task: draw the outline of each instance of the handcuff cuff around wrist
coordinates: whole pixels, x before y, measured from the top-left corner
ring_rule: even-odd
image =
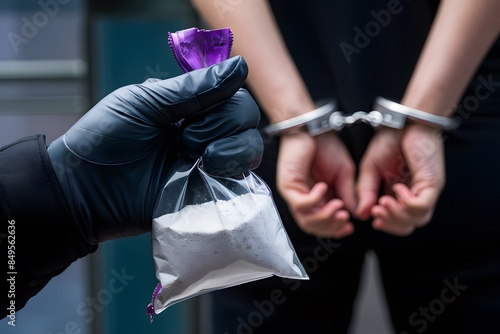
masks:
[[[359,111],[347,116],[337,109],[337,103],[335,99],[323,100],[318,102],[319,107],[302,115],[269,125],[262,130],[265,135],[273,137],[305,130],[312,136],[316,136],[329,131],[340,131],[346,126],[362,122],[370,125],[374,128],[384,126],[396,129],[402,129],[408,121],[425,125],[444,130],[451,130],[455,129],[459,126],[460,122],[458,118],[440,116],[408,107],[382,97],[377,97],[373,106],[373,110],[369,112]]]

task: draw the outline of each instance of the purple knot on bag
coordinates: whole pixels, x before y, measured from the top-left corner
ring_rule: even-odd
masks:
[[[187,72],[217,64],[229,58],[231,51],[233,40],[232,31],[228,28],[213,30],[207,30],[194,28],[187,29],[168,34],[169,45],[177,62],[184,72]]]

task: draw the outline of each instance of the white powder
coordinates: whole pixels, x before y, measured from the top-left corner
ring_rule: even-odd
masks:
[[[153,253],[157,270],[157,276],[163,286],[155,303],[155,312],[158,313],[173,303],[202,293],[239,284],[274,275],[283,277],[299,279],[308,279],[297,257],[270,196],[249,193],[227,201],[220,201],[187,206],[178,212],[164,215],[153,220]]]

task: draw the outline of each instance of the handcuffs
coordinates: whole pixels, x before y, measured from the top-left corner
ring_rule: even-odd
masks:
[[[340,131],[345,127],[361,122],[369,124],[374,128],[384,126],[396,129],[402,129],[405,125],[407,120],[433,127],[445,130],[452,130],[457,128],[460,123],[459,119],[452,117],[446,117],[433,114],[408,107],[382,97],[377,97],[371,112],[358,111],[346,116],[342,112],[337,110],[337,103],[335,99],[324,100],[318,102],[319,107],[302,115],[269,125],[262,130],[264,134],[272,137],[305,130],[312,136],[316,136],[329,131]]]

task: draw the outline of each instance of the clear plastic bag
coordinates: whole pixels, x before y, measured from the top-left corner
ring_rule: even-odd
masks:
[[[308,276],[300,262],[284,228],[268,187],[255,173],[249,172],[236,178],[221,177],[208,175],[202,168],[201,159],[193,163],[183,160],[177,162],[161,194],[155,210],[152,228],[152,247],[157,278],[159,282],[153,293],[152,301],[148,306],[147,313],[152,318],[173,304],[204,293],[241,284],[275,275],[282,277],[296,279],[308,279]]]

